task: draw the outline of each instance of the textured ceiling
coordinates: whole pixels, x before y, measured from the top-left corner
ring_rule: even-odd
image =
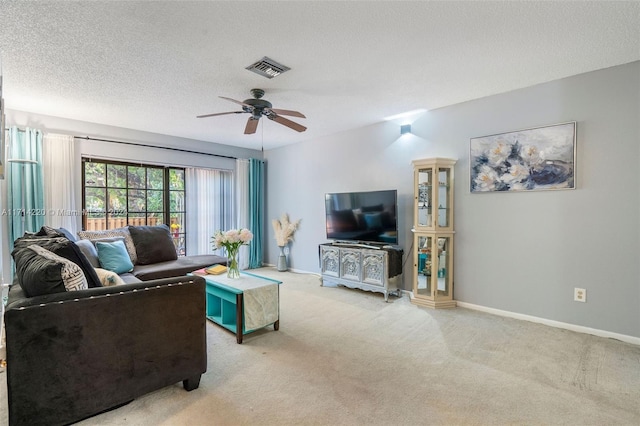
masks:
[[[0,52],[2,56],[5,101],[7,108],[244,147],[269,149],[379,122],[388,116],[415,109],[432,109],[640,59],[640,2],[628,2],[397,2],[316,1],[160,2],[6,2],[0,2]],[[197,119],[195,115],[239,110],[236,105],[217,96],[242,100],[250,97],[250,88],[263,88],[274,107],[302,111],[307,119],[291,118],[309,128],[302,134],[263,118],[255,135],[243,135],[247,114]],[[291,71],[270,80],[244,69],[265,55],[290,67]]]

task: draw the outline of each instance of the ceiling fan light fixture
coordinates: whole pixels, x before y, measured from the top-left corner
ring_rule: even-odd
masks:
[[[272,59],[265,56],[260,60],[249,66],[246,69],[253,72],[270,79],[279,75],[291,69],[290,68],[281,64],[280,64]]]
[[[267,118],[298,132],[304,132],[307,128],[300,124],[281,116],[290,116],[302,118],[306,118],[306,116],[298,111],[276,108],[272,108],[272,104],[268,101],[261,98],[264,94],[264,90],[255,88],[250,91],[254,98],[252,98],[241,101],[222,96],[218,96],[221,98],[242,106],[242,111],[232,111],[220,113],[207,114],[196,116],[196,118],[204,118],[230,114],[247,113],[251,114],[245,128],[245,134],[251,134],[255,133],[259,121],[262,116],[266,116]]]

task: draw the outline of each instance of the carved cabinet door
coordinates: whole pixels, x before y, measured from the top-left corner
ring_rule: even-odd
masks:
[[[384,280],[387,275],[387,264],[386,260],[387,252],[380,250],[368,250],[363,251],[362,268],[362,280],[364,283],[376,285],[380,286],[384,286],[385,282]]]

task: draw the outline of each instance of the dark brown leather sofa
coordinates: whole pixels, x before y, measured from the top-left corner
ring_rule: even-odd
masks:
[[[200,276],[184,276],[123,285],[44,295],[28,298],[18,283],[11,287],[5,312],[9,425],[62,425],[72,423],[124,404],[140,396],[163,387],[181,382],[187,391],[196,389],[207,366],[205,322],[205,282]]]

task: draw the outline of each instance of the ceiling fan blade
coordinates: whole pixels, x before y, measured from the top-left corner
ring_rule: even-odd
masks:
[[[257,119],[252,116],[248,120],[245,129],[244,134],[252,134],[256,132],[259,120],[260,119]]]
[[[215,116],[231,114],[235,114],[244,113],[244,111],[234,111],[230,112],[216,113],[211,114],[201,115],[197,116],[197,118],[203,118]]]
[[[285,118],[277,115],[269,115],[268,118],[288,127],[296,131],[301,132],[305,131],[307,129],[306,127]]]
[[[284,115],[297,117],[301,118],[305,118],[307,117],[303,114],[297,111],[280,109],[270,108],[264,108],[274,112],[279,115]]]
[[[254,108],[250,105],[240,101],[230,98],[222,96],[218,96],[221,98],[235,103],[252,109]]]

